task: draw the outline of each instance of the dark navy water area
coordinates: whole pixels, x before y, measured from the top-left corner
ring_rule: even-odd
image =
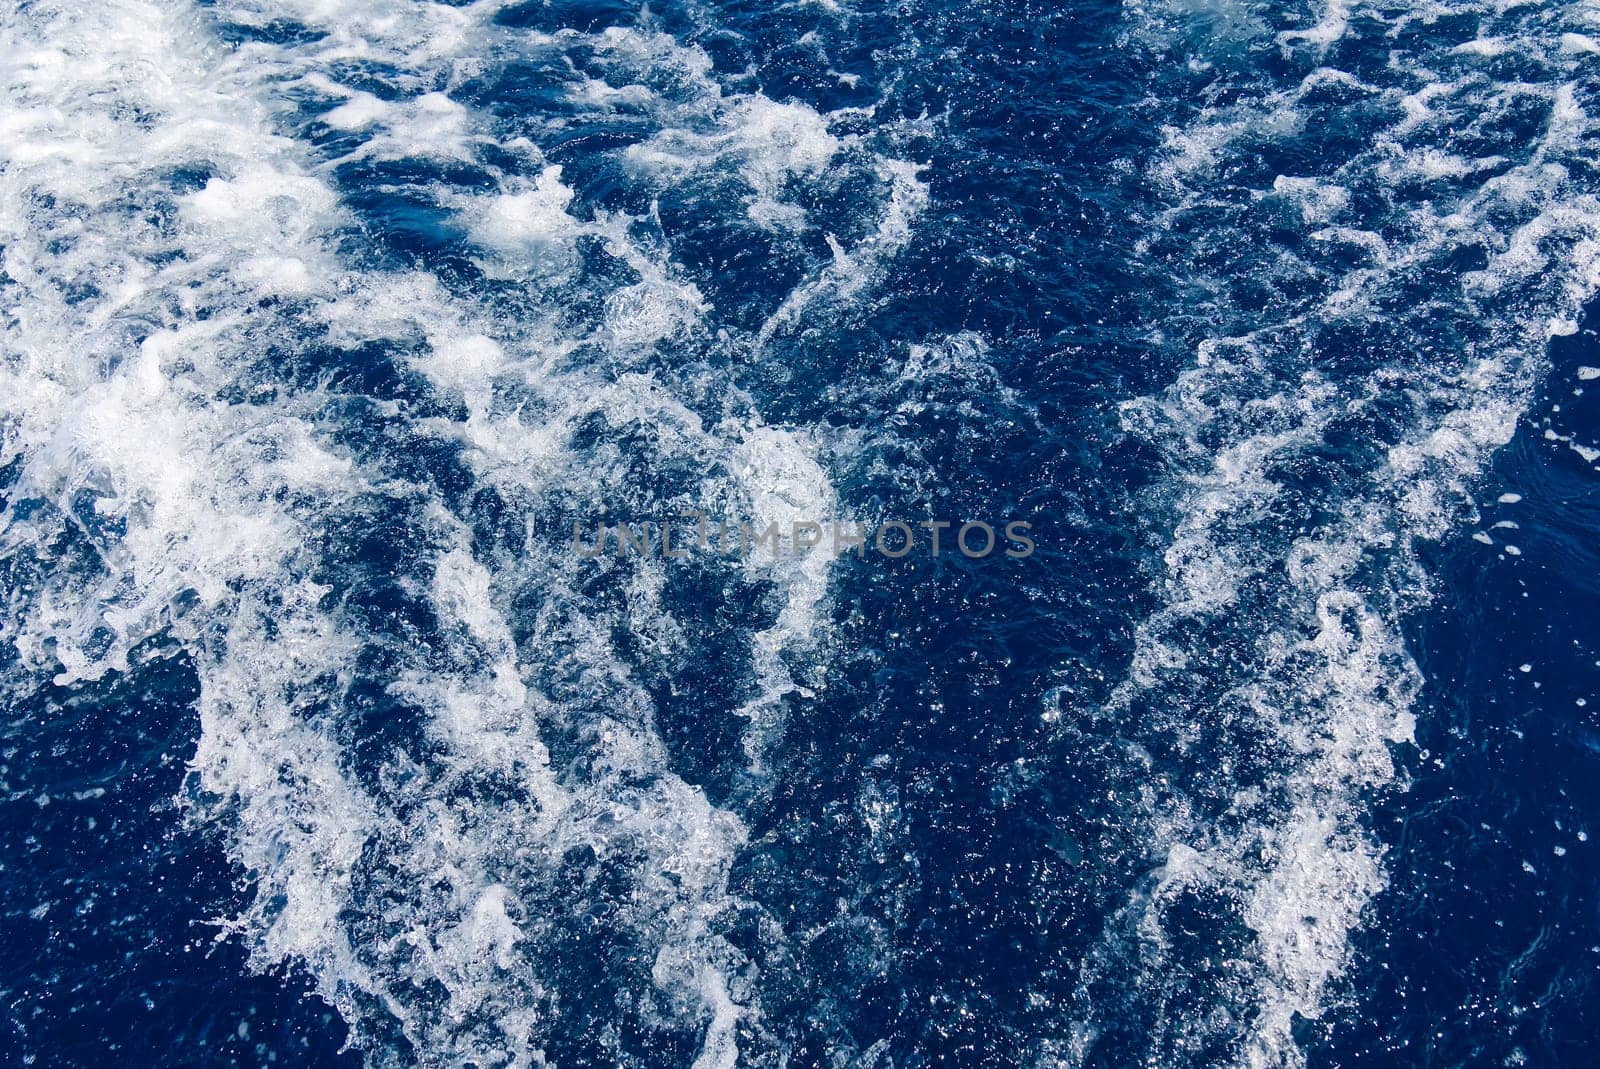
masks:
[[[0,1066],[1068,1067],[1589,1065],[1600,1046],[1600,203],[1600,19],[1582,5],[1131,0],[1121,3],[734,3],[116,0],[14,3],[0,18],[0,576],[0,1005]],[[776,554],[661,553],[660,525],[694,515],[787,531]],[[1027,524],[1032,553],[967,555],[954,540],[963,523]],[[655,525],[649,553],[577,551],[604,524]],[[861,554],[796,546],[803,523],[869,531]],[[877,551],[869,532],[899,522],[914,538],[902,557]]]
[[[1597,873],[1589,844],[1597,795],[1594,695],[1599,675],[1595,570],[1583,562],[1593,554],[1594,470],[1565,443],[1547,438],[1547,430],[1592,441],[1600,414],[1576,375],[1599,357],[1590,313],[1583,334],[1552,343],[1550,382],[1486,475],[1484,523],[1517,523],[1495,532],[1522,554],[1470,541],[1437,547],[1429,562],[1438,602],[1414,621],[1411,642],[1429,682],[1427,700],[1435,715],[1422,731],[1409,790],[1378,809],[1375,825],[1391,848],[1392,886],[1365,936],[1354,983],[1365,995],[1369,1018],[1334,1026],[1327,1064],[1493,1064],[1521,1052],[1522,1064],[1577,1065],[1589,1060],[1599,1025],[1594,971]],[[1499,503],[1500,494],[1518,494],[1521,501]]]

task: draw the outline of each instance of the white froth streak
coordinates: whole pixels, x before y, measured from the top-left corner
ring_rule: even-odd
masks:
[[[384,997],[382,986],[355,966],[336,919],[372,813],[372,802],[343,778],[338,747],[297,717],[295,695],[306,680],[337,669],[352,649],[318,606],[325,591],[298,575],[293,560],[306,532],[276,501],[290,495],[339,496],[359,482],[293,412],[220,404],[213,397],[249,352],[243,317],[220,312],[235,300],[274,293],[285,272],[251,271],[268,254],[287,264],[295,288],[328,265],[311,232],[327,219],[334,198],[283,154],[283,142],[252,122],[260,110],[231,96],[196,27],[164,6],[126,1],[98,6],[90,17],[67,6],[40,5],[6,23],[8,160],[0,172],[9,315],[3,376],[7,457],[25,459],[15,498],[44,498],[71,516],[73,492],[90,486],[102,494],[94,513],[127,524],[126,535],[102,548],[99,571],[86,575],[51,572],[10,638],[35,669],[59,661],[58,684],[126,668],[129,648],[163,625],[186,592],[196,594],[206,616],[221,609],[222,640],[204,619],[179,618],[172,630],[187,639],[202,673],[201,734],[194,763],[205,787],[237,800],[239,827],[273,830],[235,839],[233,856],[257,882],[258,900],[279,899],[271,918],[255,911],[231,927],[250,927],[258,961],[299,957],[317,971],[349,969],[348,980]],[[176,246],[155,224],[117,209],[118,197],[160,183],[164,170],[212,165],[222,172],[184,206],[191,246]],[[50,525],[6,516],[5,552],[44,552]],[[69,280],[99,288],[92,298],[69,304],[61,292]],[[162,268],[140,258],[166,252],[183,254]],[[27,209],[40,196],[52,197],[60,211]],[[115,632],[109,649],[91,643],[102,627]],[[69,601],[77,607],[70,620],[50,610]]]
[[[1595,127],[1560,81],[1537,89],[1551,102],[1551,122],[1527,162],[1488,180],[1445,219],[1418,214],[1421,238],[1415,247],[1395,248],[1371,234],[1377,268],[1354,270],[1320,312],[1336,317],[1363,314],[1371,288],[1431,255],[1455,234],[1494,234],[1483,222],[1496,203],[1538,206],[1492,253],[1488,269],[1464,280],[1468,300],[1548,277],[1543,306],[1514,310],[1519,320],[1502,325],[1487,317],[1483,355],[1465,371],[1432,384],[1443,413],[1391,450],[1372,497],[1348,502],[1339,521],[1295,544],[1287,561],[1263,560],[1232,540],[1223,519],[1268,508],[1278,491],[1267,471],[1274,457],[1319,442],[1334,410],[1347,400],[1309,374],[1296,389],[1265,397],[1237,396],[1258,374],[1273,331],[1202,345],[1199,362],[1163,395],[1129,406],[1134,426],[1155,422],[1185,430],[1182,465],[1195,465],[1175,488],[1179,524],[1167,557],[1166,605],[1138,629],[1133,670],[1112,705],[1119,706],[1188,660],[1169,630],[1232,611],[1242,581],[1285,564],[1285,629],[1269,636],[1252,690],[1255,707],[1299,759],[1277,788],[1291,801],[1288,809],[1227,840],[1187,823],[1181,809],[1150,815],[1170,858],[1153,891],[1129,901],[1148,939],[1161,944],[1160,904],[1185,882],[1200,879],[1244,891],[1243,918],[1256,935],[1255,1011],[1240,1061],[1259,1067],[1300,1064],[1291,1028],[1296,1014],[1317,1019],[1350,955],[1349,936],[1386,882],[1381,851],[1367,830],[1360,798],[1394,780],[1389,744],[1411,740],[1418,677],[1395,624],[1362,593],[1355,570],[1369,552],[1398,551],[1403,582],[1417,582],[1409,539],[1445,537],[1489,455],[1511,437],[1537,367],[1549,321],[1569,322],[1596,288],[1600,203],[1567,187],[1563,158],[1580,152]],[[1299,89],[1272,91],[1169,132],[1170,155],[1153,172],[1186,204],[1205,202],[1208,171],[1242,135],[1293,136],[1307,119],[1296,94],[1338,72],[1317,72]],[[1552,63],[1585,62],[1587,50],[1541,21],[1541,11],[1496,10],[1496,15],[1527,19],[1523,34],[1466,42],[1460,51],[1492,54],[1513,47]],[[1223,417],[1208,400],[1220,394],[1279,413],[1281,430],[1232,436],[1206,467],[1199,431]],[[1431,148],[1391,163],[1378,151],[1379,171],[1459,179],[1504,165],[1502,159],[1461,161]],[[1314,29],[1280,34],[1278,43],[1328,49],[1356,15],[1390,17],[1363,4],[1331,0]],[[1325,224],[1343,209],[1334,183],[1296,177],[1279,185],[1302,200],[1308,225]],[[1435,83],[1401,101],[1408,116],[1392,132],[1398,140],[1433,121],[1458,88]],[[1316,624],[1311,639],[1297,638],[1297,622]]]

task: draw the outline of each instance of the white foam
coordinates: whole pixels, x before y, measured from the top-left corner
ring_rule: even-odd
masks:
[[[820,176],[844,146],[830,131],[827,118],[802,104],[778,103],[761,96],[740,96],[725,100],[718,94],[711,109],[704,110],[694,125],[675,126],[628,150],[625,156],[635,169],[660,181],[678,180],[731,159],[738,162],[739,172],[751,192],[746,211],[751,219],[767,229],[795,229],[807,226],[805,211],[784,199],[784,185],[791,177]],[[641,47],[618,32],[609,42],[615,46]],[[704,125],[704,133],[694,128]]]
[[[363,129],[386,118],[393,110],[389,104],[368,93],[358,91],[351,93],[349,100],[323,115],[323,121],[333,128],[345,131],[354,131]]]
[[[1320,19],[1315,25],[1305,31],[1285,31],[1276,36],[1280,44],[1291,45],[1302,43],[1325,49],[1343,37],[1348,27],[1352,6],[1351,0],[1330,0],[1324,6]]]
[[[1287,196],[1299,205],[1304,220],[1308,223],[1325,224],[1346,207],[1349,201],[1349,191],[1341,186],[1321,183],[1315,179],[1280,176],[1274,180],[1273,187],[1274,191]]]
[[[10,288],[1,382],[5,461],[22,458],[13,500],[38,504],[30,518],[7,514],[0,550],[34,578],[4,626],[28,670],[67,685],[127,667],[131,647],[162,628],[185,644],[200,680],[196,814],[226,827],[230,858],[254,880],[246,908],[224,924],[265,968],[300,962],[363,1043],[399,1041],[427,1064],[538,1064],[565,997],[546,939],[577,893],[557,876],[563,857],[585,850],[630,886],[614,924],[650,955],[637,974],[608,977],[623,997],[660,1002],[649,1027],[703,1035],[697,1066],[736,1065],[741,1032],[760,1020],[752,966],[718,927],[738,905],[726,884],[745,826],[676,774],[634,660],[653,670],[685,654],[660,562],[585,564],[531,534],[520,552],[493,551],[425,485],[397,478],[345,440],[329,405],[343,385],[286,382],[292,365],[363,345],[386,351],[425,382],[443,414],[410,422],[407,435],[456,443],[472,480],[534,517],[547,493],[578,501],[621,492],[646,509],[680,504],[625,484],[619,440],[640,429],[671,463],[706,475],[693,490],[771,520],[830,516],[834,497],[810,430],[765,426],[746,398],[730,397],[723,421],[707,426],[659,375],[626,370],[656,346],[706,329],[713,308],[627,217],[578,218],[560,171],[455,97],[498,49],[590,47],[619,86],[577,85],[575,101],[658,108],[662,131],[636,161],[644,183],[725,167],[749,192],[737,210],[751,227],[801,227],[793,184],[820,180],[841,159],[882,179],[883,199],[853,262],[876,262],[904,242],[921,193],[912,169],[831,132],[832,118],[753,94],[724,94],[702,51],[631,29],[546,41],[493,26],[496,3],[224,2],[198,14],[179,3],[109,0],[90,13],[68,4],[35,4],[6,24],[0,222]],[[359,160],[466,161],[498,184],[489,192],[425,189],[458,220],[486,269],[501,280],[552,285],[575,276],[577,240],[592,237],[633,274],[600,299],[600,320],[571,330],[533,284],[519,314],[460,295],[423,269],[382,270],[345,256],[361,232],[336,193],[337,166]],[[775,621],[751,634],[747,715],[752,765],[808,651],[825,651],[828,555],[770,564],[728,562],[728,584],[776,583],[782,597]],[[421,573],[390,577],[432,614],[446,640],[424,652],[347,610],[325,547],[390,508],[410,518]],[[416,720],[423,742],[360,764],[349,752],[350,685],[377,651],[393,660],[380,689]],[[299,123],[293,101],[307,90],[332,101],[314,131],[339,133],[344,157],[320,161],[280,132]],[[212,19],[259,26],[287,18],[316,31],[303,41],[218,46]],[[389,68],[411,93],[386,100],[338,80],[351,67]],[[624,573],[622,605],[596,608],[586,567]],[[551,765],[553,735],[583,740],[582,772]],[[66,531],[90,547],[81,566],[51,557]],[[835,261],[820,264],[801,288],[839,293]],[[575,368],[567,358],[579,345],[602,346],[616,362]],[[582,698],[552,698],[539,679],[582,680]],[[669,100],[648,86],[669,68],[689,79]],[[654,646],[625,656],[613,636],[628,629]],[[401,402],[368,398],[382,419],[407,418]],[[574,435],[598,424],[605,440],[578,448]]]
[[[533,183],[490,194],[470,210],[469,239],[492,256],[479,263],[491,277],[508,278],[528,274],[549,275],[570,265],[574,240],[581,228],[567,211],[574,193],[561,182],[561,167],[547,165]]]

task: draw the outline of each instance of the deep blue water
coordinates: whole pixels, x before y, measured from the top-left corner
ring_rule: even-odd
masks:
[[[13,4],[0,20],[5,136],[0,141],[1,486],[0,991],[0,1064],[44,1066],[1378,1066],[1587,1065],[1600,1053],[1600,313],[1586,310],[1600,281],[1600,23],[1579,5],[1204,2],[835,4],[111,0]],[[1030,522],[1034,554],[718,558],[575,554],[569,532],[703,512],[740,522]]]

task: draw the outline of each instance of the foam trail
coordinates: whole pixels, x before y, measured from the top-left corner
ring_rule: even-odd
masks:
[[[1166,537],[1158,610],[1139,626],[1131,671],[1105,711],[1147,753],[1183,755],[1162,770],[1172,789],[1147,794],[1142,827],[1165,860],[1117,913],[1084,970],[1074,1050],[1079,1061],[1133,1019],[1142,1023],[1144,1058],[1260,1066],[1302,1064],[1295,1021],[1320,1019],[1336,999],[1353,931],[1387,878],[1364,811],[1372,792],[1400,785],[1391,751],[1410,740],[1419,680],[1399,628],[1425,586],[1412,544],[1451,535],[1472,515],[1471,488],[1491,452],[1509,440],[1539,374],[1551,323],[1570,321],[1595,290],[1600,206],[1573,176],[1596,126],[1580,103],[1584,64],[1566,37],[1594,18],[1587,10],[1523,5],[1469,5],[1477,38],[1429,4],[1398,8],[1336,0],[1308,9],[1226,4],[1200,24],[1185,5],[1130,5],[1130,45],[1158,52],[1186,77],[1236,88],[1173,122],[1148,177],[1167,204],[1140,251],[1185,266],[1199,328],[1177,322],[1166,341],[1192,347],[1193,363],[1166,391],[1124,404],[1123,426],[1152,446],[1166,472],[1144,502]],[[1187,943],[1170,917],[1200,908],[1211,930],[1243,932],[1237,947]],[[1284,74],[1271,78],[1240,68],[1240,56],[1268,41],[1284,52]],[[1515,77],[1483,70],[1497,56],[1513,57]],[[1512,118],[1538,112],[1532,129]]]
[[[648,28],[548,36],[495,23],[503,4],[181,4],[115,0],[87,14],[68,4],[34,4],[5,16],[4,310],[4,462],[16,473],[0,550],[20,576],[3,631],[22,657],[13,690],[128,671],[133,649],[161,635],[178,640],[201,680],[192,812],[220,820],[252,897],[228,924],[263,966],[303,965],[376,1064],[542,1064],[553,1050],[621,1060],[634,1046],[690,1045],[700,1066],[732,1066],[762,1039],[758,985],[725,929],[755,907],[728,892],[728,869],[747,832],[738,814],[683,771],[657,720],[675,700],[741,719],[758,792],[764,743],[814,646],[826,598],[827,561],[706,564],[693,596],[654,559],[580,561],[567,547],[571,522],[599,511],[657,517],[708,505],[769,521],[827,511],[833,495],[807,429],[767,427],[748,394],[724,390],[709,402],[707,353],[753,350],[756,334],[714,324],[712,306],[674,263],[658,221],[578,202],[562,171],[504,120],[476,106],[484,78],[513,77],[537,53],[565,71],[564,94],[602,120],[622,101],[647,113],[658,132],[624,163],[640,184],[739,181],[741,226],[793,235],[811,225],[788,189],[846,167],[874,176],[883,194],[862,243],[837,254],[865,264],[906,228],[918,200],[915,176],[802,107],[721,92],[704,55]],[[715,609],[771,582],[779,592],[721,650],[742,671],[728,695],[682,696],[675,687]],[[397,255],[345,180],[376,174],[436,223],[432,264]],[[563,57],[569,48],[596,59],[583,74]],[[814,288],[838,257],[800,280]]]

